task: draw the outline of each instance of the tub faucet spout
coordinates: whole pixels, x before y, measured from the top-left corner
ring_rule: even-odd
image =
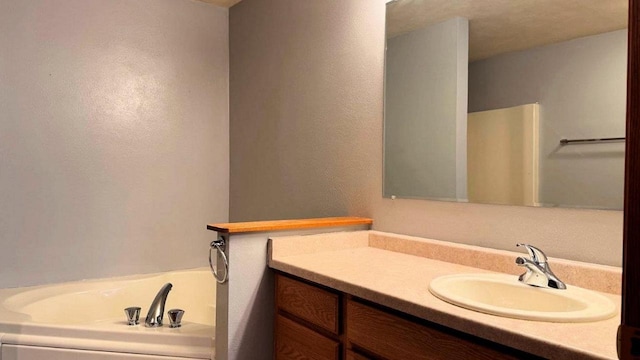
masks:
[[[159,291],[155,297],[150,307],[147,315],[145,321],[145,327],[158,327],[162,326],[165,305],[169,291],[173,288],[171,283],[166,283]]]

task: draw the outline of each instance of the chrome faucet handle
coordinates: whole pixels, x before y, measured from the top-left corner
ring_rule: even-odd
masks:
[[[518,279],[522,282],[529,285],[546,288],[562,289],[566,289],[566,284],[559,279],[552,271],[547,262],[547,258],[543,251],[531,245],[525,244],[517,244],[517,246],[524,246],[528,251],[532,259],[517,257],[515,261],[517,265],[526,268],[526,272],[520,275]]]
[[[181,327],[181,321],[184,314],[184,310],[180,309],[172,309],[168,311],[168,314],[170,322],[170,328],[176,328]]]
[[[531,261],[537,264],[542,265],[547,263],[547,257],[545,253],[540,249],[534,246],[528,244],[520,243],[519,243],[515,245],[519,247],[521,246],[525,247],[527,251],[528,251],[531,258]]]
[[[124,309],[124,310],[127,317],[128,324],[129,326],[138,325],[139,323],[140,314],[141,308],[139,307],[128,307]]]

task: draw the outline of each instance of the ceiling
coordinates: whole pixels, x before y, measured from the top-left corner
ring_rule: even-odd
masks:
[[[628,0],[401,0],[387,4],[387,29],[388,37],[392,37],[458,16],[469,19],[469,57],[471,61],[490,57],[499,54],[572,39],[626,28],[628,20]]]
[[[440,22],[458,16],[469,19],[469,57],[470,61],[486,58],[499,54],[553,43],[626,28],[628,20],[628,0],[398,0],[387,5],[387,36],[392,37]],[[199,0],[224,7],[231,7],[242,0]]]

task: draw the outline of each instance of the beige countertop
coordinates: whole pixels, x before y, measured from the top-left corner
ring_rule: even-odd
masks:
[[[462,273],[486,273],[492,270],[513,273],[523,272],[512,261],[522,253],[495,250],[373,231],[358,231],[353,232],[272,238],[269,242],[269,263],[270,267],[427,320],[495,342],[551,359],[616,359],[616,334],[620,319],[619,315],[606,320],[586,323],[557,323],[520,320],[484,314],[455,306],[440,300],[432,295],[428,289],[429,282],[438,276]],[[620,281],[620,269],[611,267],[586,264],[550,258],[551,266],[559,277],[573,286],[577,281],[583,287],[614,292],[619,288],[606,282]],[[619,308],[620,296],[615,293],[600,293],[617,303]],[[449,262],[438,260],[438,256],[446,258]],[[586,279],[579,278],[582,273],[587,274]],[[410,255],[412,249],[420,256]]]

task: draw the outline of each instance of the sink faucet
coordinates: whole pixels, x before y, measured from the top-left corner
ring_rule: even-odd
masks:
[[[145,327],[158,327],[162,326],[165,305],[168,294],[172,287],[172,283],[166,283],[159,291],[155,297],[150,307],[147,315],[145,321]]]
[[[515,261],[517,265],[525,267],[527,269],[525,273],[519,276],[519,281],[529,285],[545,288],[566,289],[565,283],[558,279],[556,275],[551,270],[547,262],[547,258],[543,251],[531,245],[525,244],[517,244],[517,246],[524,246],[529,252],[531,259],[521,257],[517,257]]]

